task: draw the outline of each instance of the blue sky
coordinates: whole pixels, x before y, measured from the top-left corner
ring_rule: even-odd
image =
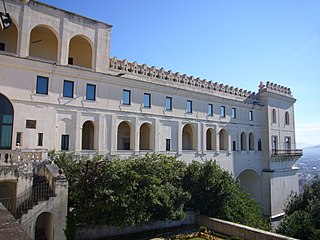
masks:
[[[126,59],[169,70],[251,90],[256,92],[260,81],[271,81],[291,88],[294,96],[297,100],[295,107],[296,130],[297,142],[301,143],[320,144],[320,0],[314,0],[169,0],[124,0],[120,1],[100,0],[87,1],[83,0],[70,1],[62,0],[42,0],[42,2],[113,25],[111,36],[111,57],[116,56],[120,59]]]

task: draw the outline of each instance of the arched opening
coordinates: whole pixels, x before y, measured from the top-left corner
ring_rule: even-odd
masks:
[[[226,130],[225,129],[221,129],[219,132],[219,149],[222,150],[228,150],[228,135]]]
[[[272,122],[275,123],[278,121],[275,119],[277,119],[276,115],[276,111],[274,108],[272,111]]]
[[[58,47],[58,40],[55,34],[48,27],[44,26],[37,26],[31,31],[30,38],[29,56],[53,61],[57,61]]]
[[[145,123],[141,125],[140,130],[139,147],[140,150],[152,150],[153,146],[152,145],[152,128],[150,124],[146,123]]]
[[[243,132],[241,134],[241,139],[240,143],[241,147],[240,145],[242,151],[248,150],[247,149],[247,139],[246,134],[247,133]]]
[[[0,201],[8,211],[13,212],[16,210],[16,190],[17,186],[16,182],[7,181],[5,182],[0,182]]]
[[[87,121],[83,124],[82,129],[82,150],[94,150],[94,126],[92,122],[91,121]]]
[[[69,49],[68,64],[70,65],[74,65],[89,68],[93,67],[92,66],[92,48],[89,42],[85,37],[81,36],[77,35],[79,36],[74,36],[70,41],[69,45]]]
[[[287,111],[285,114],[285,124],[288,125],[290,124],[289,114]]]
[[[17,49],[18,31],[16,25],[12,22],[9,28],[3,31],[0,31],[0,51],[10,52],[13,53],[17,53]]]
[[[124,121],[120,123],[118,127],[117,148],[119,150],[131,150],[131,128],[128,122]]]
[[[45,212],[39,215],[36,221],[35,232],[35,240],[41,240],[45,239],[48,240],[52,240],[53,238],[53,218],[51,213]]]
[[[12,141],[13,121],[14,111],[11,102],[4,95],[0,94],[0,149],[11,149],[12,147]]]
[[[213,128],[209,128],[208,130],[207,128],[206,135],[206,150],[216,150],[216,137],[215,130]]]
[[[260,138],[258,141],[258,150],[261,151],[262,149],[262,142]]]
[[[254,135],[255,134],[251,133],[249,135],[249,150],[254,150]]]
[[[261,181],[260,177],[255,171],[251,170],[245,170],[239,175],[238,179],[240,183],[240,185],[245,191],[251,195],[253,199],[257,201],[259,203],[261,203]]]
[[[192,125],[191,124],[187,124],[183,127],[182,134],[182,150],[196,150],[195,142],[195,132]]]

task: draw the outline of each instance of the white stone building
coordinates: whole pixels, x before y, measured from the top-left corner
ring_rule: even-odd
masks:
[[[301,150],[296,150],[295,145],[294,99],[289,88],[270,83],[260,83],[257,93],[165,70],[116,59],[109,56],[111,25],[94,20],[35,1],[25,3],[15,0],[7,0],[7,10],[14,21],[8,29],[0,32],[0,120],[0,148],[14,150],[18,144],[21,149],[71,151],[77,154],[100,154],[112,157],[119,155],[123,157],[142,155],[148,153],[159,153],[176,156],[188,162],[193,159],[197,160],[214,159],[225,169],[231,172],[262,206],[264,215],[275,221],[283,215],[284,204],[291,191],[298,192],[298,183],[296,161],[302,154]],[[7,105],[12,105],[12,111],[7,110]]]

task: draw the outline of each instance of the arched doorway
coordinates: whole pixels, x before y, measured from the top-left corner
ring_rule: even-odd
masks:
[[[247,139],[246,134],[247,133],[243,132],[241,134],[241,140],[240,145],[242,146],[240,146],[242,151],[248,150],[247,149]]]
[[[17,53],[17,47],[18,31],[16,25],[12,22],[9,28],[4,31],[0,31],[0,50],[3,51],[14,53]]]
[[[255,171],[251,170],[246,170],[242,172],[241,173],[238,177],[239,183],[240,181],[240,186],[248,193],[252,196],[254,200],[255,200],[259,203],[261,203],[261,181],[260,177]]]
[[[90,42],[83,36],[78,35],[73,37],[70,41],[69,45],[69,49],[68,64],[70,65],[74,65],[89,68],[93,67],[92,66],[92,48]]]
[[[58,49],[58,40],[56,36],[52,30],[50,30],[50,28],[46,26],[40,25],[41,26],[36,26],[31,32],[30,37],[29,56],[45,59],[53,61],[57,61]]]
[[[82,150],[94,150],[94,126],[92,122],[91,121],[87,121],[83,124],[82,129]]]
[[[254,147],[255,144],[254,143],[254,135],[255,134],[251,133],[249,135],[249,150],[254,150],[255,145]]]
[[[195,133],[193,127],[191,124],[186,124],[183,129],[182,132],[182,150],[196,150],[196,146]]]
[[[36,221],[35,232],[35,240],[53,240],[53,227],[52,214],[47,212],[44,212],[39,215]]]
[[[207,128],[206,135],[206,150],[216,150],[216,137],[215,130],[213,128],[209,128],[208,130]]]
[[[0,149],[11,149],[12,147],[12,141],[13,121],[14,111],[11,103],[4,95],[0,94]]]
[[[139,149],[142,150],[152,150],[152,136],[151,129],[152,129],[150,124],[146,123],[143,123],[140,128],[139,145]]]
[[[219,132],[219,149],[222,150],[228,150],[228,135],[226,130],[225,129],[221,129]]]
[[[120,150],[131,150],[131,128],[128,122],[124,121],[120,123],[118,127],[117,145],[117,149]]]

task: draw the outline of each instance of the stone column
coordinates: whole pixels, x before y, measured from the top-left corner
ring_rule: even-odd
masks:
[[[154,151],[156,154],[160,149],[160,142],[159,138],[160,140],[159,124],[159,120],[160,119],[156,118],[154,124]]]
[[[178,135],[177,138],[178,142],[177,140],[178,146],[177,145],[178,153],[178,154],[182,154],[182,126],[181,121],[178,121],[178,126],[177,131]]]

